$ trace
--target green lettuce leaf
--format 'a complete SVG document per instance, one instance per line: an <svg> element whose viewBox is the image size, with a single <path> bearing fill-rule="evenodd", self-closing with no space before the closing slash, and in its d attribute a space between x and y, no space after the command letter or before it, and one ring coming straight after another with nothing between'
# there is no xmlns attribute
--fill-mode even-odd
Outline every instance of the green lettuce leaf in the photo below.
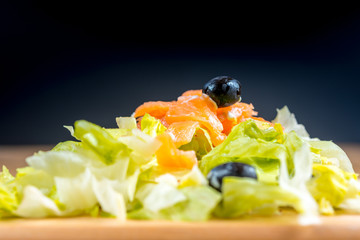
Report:
<svg viewBox="0 0 360 240"><path fill-rule="evenodd" d="M18 201L16 187L15 189L12 185L14 178L10 173L8 169L4 166L3 165L2 171L0 174L0 218L14 216L13 212L18 206Z"/></svg>
<svg viewBox="0 0 360 240"><path fill-rule="evenodd" d="M155 137L160 134L161 134L166 131L166 127L157 119L147 113L142 117L141 122L141 131L153 137Z"/></svg>
<svg viewBox="0 0 360 240"><path fill-rule="evenodd" d="M51 151L43 152L41 151L27 158L26 157L26 161L30 167L38 170L42 170L52 176L67 177L72 177L77 175L81 173L85 170L86 166L91 160L86 157L85 155L70 151Z"/></svg>
<svg viewBox="0 0 360 240"><path fill-rule="evenodd" d="M218 192L207 186L192 186L179 189L173 188L172 193L167 197L171 198L171 196L179 200L174 202L159 209L150 209L145 207L132 211L128 213L128 218L131 219L166 220L183 221L203 221L208 220L211 216L213 210L219 202L221 198L220 194ZM152 194L151 190L149 194ZM181 195L181 198L177 197ZM156 204L155 202L152 204Z"/></svg>
<svg viewBox="0 0 360 240"><path fill-rule="evenodd" d="M101 179L103 180L94 180L93 183L93 189L96 197L102 210L107 213L117 218L117 219L124 220L126 219L126 203L124 197L125 196L115 189L113 182L110 181L106 179Z"/></svg>
<svg viewBox="0 0 360 240"><path fill-rule="evenodd" d="M353 167L351 162L345 152L337 145L334 142L330 141L310 140L312 141L308 141L308 142L312 148L316 150L320 156L320 157L324 157L328 159L336 159L337 165L343 170L350 173L354 173Z"/></svg>
<svg viewBox="0 0 360 240"><path fill-rule="evenodd" d="M308 181L307 186L309 190L313 196L319 203L320 211L326 214L333 214L333 207L337 208L343 203L345 199L355 199L359 197L360 192L357 186L352 185L352 181L353 182L357 180L357 176L353 173L349 173L344 171L338 167L333 165L329 165L313 164L313 177Z"/></svg>
<svg viewBox="0 0 360 240"><path fill-rule="evenodd" d="M81 140L84 145L91 149L101 157L102 161L107 164L111 164L115 162L116 158L121 154L129 150L126 145L118 141L107 131L103 128L97 125L84 120L80 120L75 122L74 131L74 135L77 139Z"/></svg>
<svg viewBox="0 0 360 240"><path fill-rule="evenodd" d="M277 184L279 172L280 158L286 157L288 153L286 146L278 142L284 137L282 131L278 128L271 127L266 129L260 129L254 120L248 120L235 126L225 141L216 147L201 159L199 166L203 173L206 175L216 166L229 162L240 162L252 165L255 167L260 181L275 184ZM289 171L292 171L291 166L289 166Z"/></svg>
<svg viewBox="0 0 360 240"><path fill-rule="evenodd" d="M52 216L62 216L61 212L55 202L51 199L47 197L37 188L33 186L29 185L23 190L23 198L17 209L14 212L17 216L29 218L40 218Z"/></svg>
<svg viewBox="0 0 360 240"><path fill-rule="evenodd" d="M293 131L297 133L298 135L299 136L305 138L309 138L309 135L304 126L304 125L298 123L296 119L294 114L290 112L287 106L282 107L284 108L278 109L277 110L277 114L275 118L272 122L275 123L280 123L284 128L285 133L288 133Z"/></svg>
<svg viewBox="0 0 360 240"><path fill-rule="evenodd" d="M137 128L136 119L133 117L117 117L116 120L118 127L118 129L127 130L131 130Z"/></svg>
<svg viewBox="0 0 360 240"><path fill-rule="evenodd" d="M29 167L19 169L16 177L12 182L20 203L17 209L13 208L9 210L13 214L23 217L70 216L82 214L90 214L96 216L110 216L125 220L127 208L133 203L138 183L139 175L156 165L154 154L161 143L154 138L138 129L134 118L118 118L116 123L124 128L106 129L86 121L76 121L74 129L68 127L79 142L69 141L60 143L50 151L36 153L26 159Z"/></svg>
<svg viewBox="0 0 360 240"><path fill-rule="evenodd" d="M78 212L85 211L85 210L93 207L97 203L97 199L93 190L92 182L94 177L90 171L91 170L87 169L79 174L75 176L69 177L56 177L54 178L56 189L56 194L58 199L64 206L66 211L70 213L78 211Z"/></svg>
<svg viewBox="0 0 360 240"><path fill-rule="evenodd" d="M200 160L201 158L213 149L213 147L209 133L204 129L202 128L197 128L191 142L181 146L180 149L185 151L194 150L198 159Z"/></svg>
<svg viewBox="0 0 360 240"><path fill-rule="evenodd" d="M78 148L82 146L82 144L81 142L69 141L64 141L66 142L61 142L56 145L52 150L53 151L69 151L73 152L77 151Z"/></svg>
<svg viewBox="0 0 360 240"><path fill-rule="evenodd" d="M14 181L14 186L17 190L18 198L22 199L24 190L27 186L31 186L35 187L41 191L45 196L49 196L52 192L55 186L54 180L53 176L52 176L45 171L41 169L36 169L32 167L25 167L23 168L18 168L17 171L16 177Z"/></svg>
<svg viewBox="0 0 360 240"><path fill-rule="evenodd" d="M287 191L278 186L268 185L249 178L225 177L223 180L222 193L223 197L221 202L215 212L217 217L233 218L242 216L246 214L257 214L266 215L278 213L278 209L281 207L292 207L301 214L304 210L301 201L297 195Z"/></svg>
<svg viewBox="0 0 360 240"><path fill-rule="evenodd" d="M235 126L225 141L216 147L204 157L200 162L200 168L204 174L208 174L211 169L221 164L229 162L241 162L254 166L257 172L259 182L265 188L272 189L271 185L280 188L282 193L286 193L290 196L296 198L299 203L295 207L299 210L302 205L302 211L299 219L299 223L304 224L317 223L319 220L317 216L318 214L317 204L307 189L305 183L311 178L312 162L310 148L301 137L300 138L294 130L288 133L283 133L281 125L275 123L274 127L260 128L257 126L256 122L250 119ZM261 197L258 202L262 202ZM277 207L282 205L272 205ZM253 207L258 208L255 204ZM275 212L276 209L270 210Z"/></svg>

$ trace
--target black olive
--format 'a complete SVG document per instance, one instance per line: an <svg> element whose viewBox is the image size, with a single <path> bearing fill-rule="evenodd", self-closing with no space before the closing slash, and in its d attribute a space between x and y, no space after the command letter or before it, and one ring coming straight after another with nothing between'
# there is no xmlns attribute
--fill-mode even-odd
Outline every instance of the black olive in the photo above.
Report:
<svg viewBox="0 0 360 240"><path fill-rule="evenodd" d="M213 100L214 100L219 108L223 107L227 107L232 105L235 103L240 101L241 97L241 85L239 81L230 77L226 76L219 76L212 79L205 84L202 90L204 94L206 94Z"/></svg>
<svg viewBox="0 0 360 240"><path fill-rule="evenodd" d="M252 178L257 180L257 176L256 171L254 167L250 165L238 162L230 162L218 166L212 169L207 176L208 182L209 180L209 185L215 189L221 192L222 182L223 178L227 176L244 177Z"/></svg>

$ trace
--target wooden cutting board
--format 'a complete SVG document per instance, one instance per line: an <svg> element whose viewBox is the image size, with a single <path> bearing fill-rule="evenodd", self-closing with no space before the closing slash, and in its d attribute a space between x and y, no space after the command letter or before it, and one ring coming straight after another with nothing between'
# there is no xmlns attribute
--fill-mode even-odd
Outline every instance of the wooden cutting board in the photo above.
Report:
<svg viewBox="0 0 360 240"><path fill-rule="evenodd" d="M302 226L298 224L296 215L289 212L284 212L281 216L271 217L250 217L234 220L216 220L205 222L179 222L157 221L123 221L107 218L90 218L86 217L68 218L38 219L18 219L0 220L0 239L31 239L35 240L48 239L150 239L156 240L167 239L175 240L180 239L277 239L275 240L310 239L319 240L324 239L328 240L333 239L360 239L360 215L350 215L342 214L331 217L321 217L321 223L316 225ZM31 155L36 151L49 149L53 146L0 146L0 165L6 165L12 173L15 173L15 168L25 166L25 157ZM360 172L360 144L340 144L352 161L356 172Z"/></svg>
<svg viewBox="0 0 360 240"><path fill-rule="evenodd" d="M191 223L187 222L132 221L121 222L115 219L73 218L61 219L49 219L29 220L25 219L7 220L0 221L0 239L28 239L35 240L50 239L54 240L61 239L138 239L165 240L214 239L272 239L281 240L310 239L319 240L342 239L346 240L355 239L360 239L360 216L348 215L344 215L333 217L322 217L323 223L319 225L305 226L299 226L294 215L280 217L232 220L227 220Z"/></svg>

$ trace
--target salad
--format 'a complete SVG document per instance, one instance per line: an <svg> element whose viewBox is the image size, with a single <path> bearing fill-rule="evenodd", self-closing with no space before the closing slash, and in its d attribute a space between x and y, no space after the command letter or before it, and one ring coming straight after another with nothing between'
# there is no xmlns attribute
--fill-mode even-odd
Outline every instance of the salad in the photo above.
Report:
<svg viewBox="0 0 360 240"><path fill-rule="evenodd" d="M271 121L258 117L253 105L241 102L241 85L237 80L227 76L219 76L206 83L202 90L190 90L185 92L174 101L158 101L146 102L134 110L133 116L116 118L117 128L105 128L84 120L75 121L74 126L65 126L73 140L58 143L51 151L40 151L26 159L27 167L17 169L17 175L13 177L4 165L0 174L0 218L12 217L35 218L85 216L131 219L189 221L203 221L212 219L239 218L250 215L272 216L281 214L284 209L289 209L298 215L300 224L320 223L319 215L335 215L339 210L353 213L360 212L360 183L345 152L333 142L311 138L303 125L297 123L295 117L286 106L277 110L277 117Z"/></svg>

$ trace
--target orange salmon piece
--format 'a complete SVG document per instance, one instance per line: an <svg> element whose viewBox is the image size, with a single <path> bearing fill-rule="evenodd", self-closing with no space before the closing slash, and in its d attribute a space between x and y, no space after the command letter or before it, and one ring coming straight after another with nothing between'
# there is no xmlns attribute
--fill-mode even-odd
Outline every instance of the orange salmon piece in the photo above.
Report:
<svg viewBox="0 0 360 240"><path fill-rule="evenodd" d="M175 122L169 125L168 129L167 127L167 132L169 133L173 140L176 146L179 147L190 142L191 142L192 139L196 131L196 129L200 127L199 123L195 121L185 121L181 122Z"/></svg>
<svg viewBox="0 0 360 240"><path fill-rule="evenodd" d="M185 151L177 149L177 148L171 137L166 131L165 133L158 135L157 138L162 144L155 154L157 158L157 161L160 167L167 168L167 169L176 170L191 169L197 164L197 160L196 156L195 151Z"/></svg>
<svg viewBox="0 0 360 240"><path fill-rule="evenodd" d="M202 90L187 90L189 91L185 91L181 96L201 96L202 94Z"/></svg>
<svg viewBox="0 0 360 240"><path fill-rule="evenodd" d="M138 107L137 108L134 113L134 117L140 117L145 115L145 113L147 113L156 118L160 119L165 116L166 113L171 105L174 104L174 101L170 102L158 101L154 101L152 102L146 102Z"/></svg>
<svg viewBox="0 0 360 240"><path fill-rule="evenodd" d="M228 107L220 108L217 109L217 116L223 126L223 134L224 132L227 136L228 135L233 127L239 123L245 121L245 120L254 116L258 113L253 110L254 108L252 104L248 104L240 102L238 102Z"/></svg>
<svg viewBox="0 0 360 240"><path fill-rule="evenodd" d="M217 108L215 103L206 95L198 96L194 95L192 96L183 96L179 97L177 103L170 106L168 111L165 116L165 121L171 125L171 124L175 122L188 121L194 121L199 122L200 126L208 130L212 141L215 146L221 143L227 137L222 133L223 129L222 122L217 118L216 111Z"/></svg>

